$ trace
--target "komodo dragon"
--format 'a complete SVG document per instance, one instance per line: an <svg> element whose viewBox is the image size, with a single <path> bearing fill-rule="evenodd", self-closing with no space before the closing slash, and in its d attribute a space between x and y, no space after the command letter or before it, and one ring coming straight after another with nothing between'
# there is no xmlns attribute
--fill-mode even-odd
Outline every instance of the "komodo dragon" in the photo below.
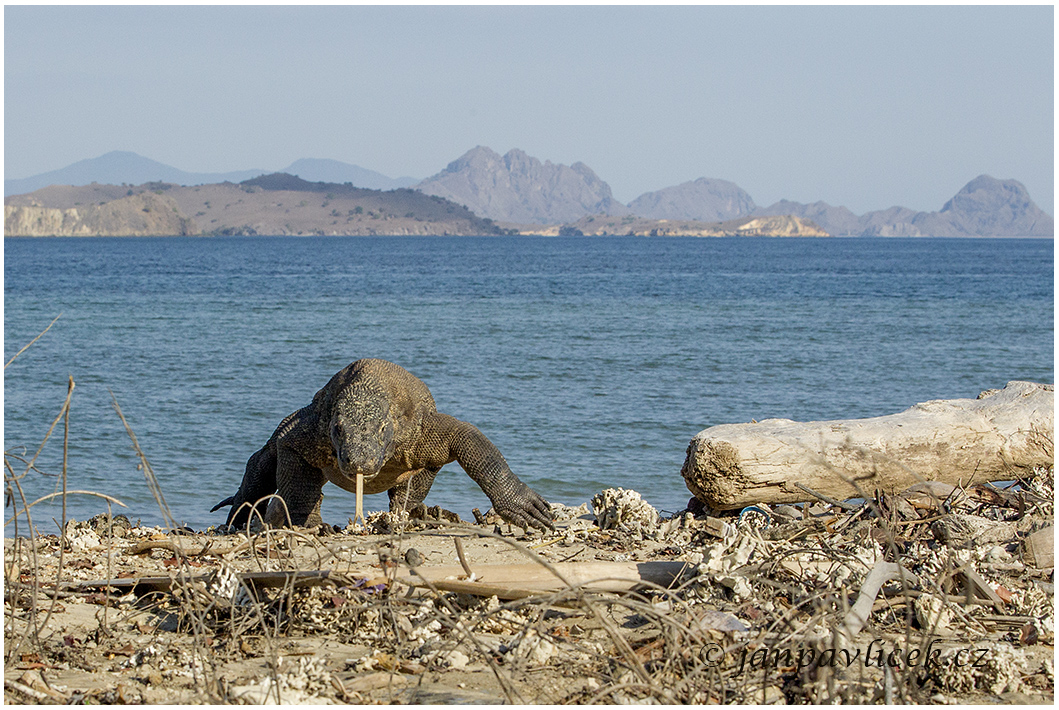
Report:
<svg viewBox="0 0 1059 710"><path fill-rule="evenodd" d="M357 472L364 474L364 492L370 494L388 491L391 511L419 509L441 467L455 460L489 497L497 513L505 520L520 527L552 528L552 517L548 502L522 482L511 470L499 450L475 426L439 412L426 385L399 365L376 359L359 359L337 373L313 398L312 403L284 418L266 444L249 458L239 491L213 508L211 512L231 504L227 524L244 527L254 506L265 523L279 527L289 522L301 526L321 525L320 508L323 486L327 481L355 493ZM259 500L275 492L287 506L274 499Z"/></svg>

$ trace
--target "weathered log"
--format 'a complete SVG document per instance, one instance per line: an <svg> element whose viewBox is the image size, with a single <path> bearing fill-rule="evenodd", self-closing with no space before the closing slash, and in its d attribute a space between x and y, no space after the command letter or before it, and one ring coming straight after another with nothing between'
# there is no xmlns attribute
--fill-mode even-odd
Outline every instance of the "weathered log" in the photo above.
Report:
<svg viewBox="0 0 1059 710"><path fill-rule="evenodd" d="M473 566L474 580L468 579L462 566L421 566L398 575L396 580L409 586L426 587L486 596L497 596L502 599L516 599L555 592L565 588L564 580L572 585L579 585L588 590L620 593L653 586L669 587L680 580L682 575L693 570L690 563L678 561L650 561L646 562L591 562L553 563L553 568L562 576L562 580L549 569L536 563L516 563ZM269 572L245 572L237 575L241 582L252 587L317 586L332 581L340 584L355 579L364 581L366 587L385 580L367 572L346 571L342 574L325 569ZM147 577L81 581L68 583L68 587L81 591L109 587L127 593L169 592L179 581L173 576L151 576ZM215 580L215 572L188 577L184 582L208 584Z"/></svg>
<svg viewBox="0 0 1059 710"><path fill-rule="evenodd" d="M563 581L597 592L627 592L645 586L669 587L692 567L689 563L674 561L655 561L651 562L587 562L553 563L554 569L562 576L561 580L550 570L536 563L514 563L471 566L475 576L473 581L467 578L461 566L429 566L416 568L413 573L399 577L399 581L412 586L427 587L482 596L497 596L502 599L516 599L555 592L567 588Z"/></svg>
<svg viewBox="0 0 1059 710"><path fill-rule="evenodd" d="M1012 479L1042 465L1053 465L1053 386L1015 380L1002 389L985 391L976 399L936 400L916 405L901 413L868 419L803 422L774 418L755 423L718 425L702 431L691 440L682 472L689 490L708 507L719 510L738 508L755 503L779 504L814 500L804 489L839 500L871 494L876 490L896 492L923 481L939 481L956 485Z"/></svg>

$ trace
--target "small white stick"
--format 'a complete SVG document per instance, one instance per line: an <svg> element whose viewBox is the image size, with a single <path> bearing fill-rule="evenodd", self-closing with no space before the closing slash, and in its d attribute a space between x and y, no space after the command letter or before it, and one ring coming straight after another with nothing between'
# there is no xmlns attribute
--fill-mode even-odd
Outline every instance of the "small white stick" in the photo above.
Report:
<svg viewBox="0 0 1059 710"><path fill-rule="evenodd" d="M354 525L366 525L366 520L363 513L363 494L364 478L363 474L358 472L356 479L356 506L354 519L353 521Z"/></svg>
<svg viewBox="0 0 1059 710"><path fill-rule="evenodd" d="M856 601L845 617L843 629L851 639L864 628L870 616L875 599L885 583L896 577L918 585L918 579L909 571L894 563L890 563L880 559L876 563L862 584Z"/></svg>

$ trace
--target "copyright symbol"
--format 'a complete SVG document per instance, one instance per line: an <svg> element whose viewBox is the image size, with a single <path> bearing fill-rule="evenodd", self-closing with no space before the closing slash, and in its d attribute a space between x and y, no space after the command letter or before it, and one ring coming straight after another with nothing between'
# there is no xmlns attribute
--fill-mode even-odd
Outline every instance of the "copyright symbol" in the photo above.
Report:
<svg viewBox="0 0 1059 710"><path fill-rule="evenodd" d="M699 658L704 664L710 667L716 667L721 665L724 659L724 650L721 645L714 643L706 643L699 648Z"/></svg>

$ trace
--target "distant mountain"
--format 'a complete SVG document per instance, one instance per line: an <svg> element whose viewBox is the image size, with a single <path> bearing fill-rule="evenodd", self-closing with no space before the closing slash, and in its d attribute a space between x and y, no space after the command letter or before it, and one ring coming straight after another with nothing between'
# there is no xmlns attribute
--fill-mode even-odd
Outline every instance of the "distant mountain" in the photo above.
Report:
<svg viewBox="0 0 1059 710"><path fill-rule="evenodd" d="M26 178L5 180L5 196L29 193L50 185L64 185L83 186L94 182L104 185L137 185L149 182L160 182L182 185L216 184L226 182L238 183L264 174L268 171L258 169L219 173L191 173L144 157L130 151L113 151L99 157L83 160L66 167ZM407 177L392 179L380 173L354 165L327 159L300 159L280 172L297 175L308 181L343 184L350 182L356 187L383 190L391 190L410 186L418 182L416 178Z"/></svg>
<svg viewBox="0 0 1059 710"><path fill-rule="evenodd" d="M329 159L318 159L302 158L279 172L298 176L306 180L342 184L349 182L356 187L381 190L390 190L409 187L420 181L411 177L391 178L378 172L355 165Z"/></svg>
<svg viewBox="0 0 1059 710"><path fill-rule="evenodd" d="M701 178L642 195L629 204L630 210L636 215L656 219L687 220L710 222L720 222L752 214L756 206L749 194L732 182L716 179Z"/></svg>
<svg viewBox="0 0 1059 710"><path fill-rule="evenodd" d="M5 179L4 196L23 194L51 185L87 185L94 182L102 184L126 184L135 185L153 181L187 185L242 181L263 174L264 170L248 170L225 173L190 173L127 151L113 151L96 158L82 160L60 169L21 179Z"/></svg>
<svg viewBox="0 0 1059 710"><path fill-rule="evenodd" d="M613 199L610 187L581 161L569 166L539 160L515 148L503 156L479 145L448 165L443 171L418 183L407 177L394 179L365 168L330 159L300 159L282 171L312 184L325 183L362 189L387 191L409 187L466 207L478 217L521 225L570 225L589 216L638 217L659 220L712 223L752 217L792 216L807 220L834 236L1054 236L1054 219L1038 207L1020 182L982 175L969 182L937 212L921 212L897 206L858 216L846 208L820 201L807 204L784 200L762 208L738 185L721 179L702 178L640 195L628 207ZM96 185L95 201L117 198L131 186L158 183L187 186L238 183L263 175L265 170L249 170L224 173L190 173L127 151L113 151L97 158L79 161L65 168L27 178L5 180L5 197L42 191L24 206L59 207L58 203L80 192L47 187ZM311 229L322 229L314 220Z"/></svg>
<svg viewBox="0 0 1059 710"><path fill-rule="evenodd" d="M753 214L762 216L775 215L792 215L812 220L826 231L837 236L924 236L947 237L986 236L1054 237L1054 219L1035 205L1025 187L1016 180L1000 180L983 174L967 184L937 212L920 212L902 207L870 212L858 217L844 207L834 207L823 202L804 204L784 200L768 207L756 209Z"/></svg>
<svg viewBox="0 0 1059 710"><path fill-rule="evenodd" d="M415 188L427 194L438 196L466 206L480 216L499 221L519 223L556 224L575 221L587 214L623 215L629 213L628 208L613 199L610 187L585 164L578 162L570 166L541 161L515 148L503 156L486 147L478 146L451 163L441 172L419 183Z"/></svg>
<svg viewBox="0 0 1059 710"><path fill-rule="evenodd" d="M1038 208L1031 198L1025 186L1015 180L998 180L986 175L982 175L968 183L962 190L944 205L938 215L960 232L977 234L983 236L993 235L1050 236L1054 235L1054 222L1052 217Z"/></svg>

